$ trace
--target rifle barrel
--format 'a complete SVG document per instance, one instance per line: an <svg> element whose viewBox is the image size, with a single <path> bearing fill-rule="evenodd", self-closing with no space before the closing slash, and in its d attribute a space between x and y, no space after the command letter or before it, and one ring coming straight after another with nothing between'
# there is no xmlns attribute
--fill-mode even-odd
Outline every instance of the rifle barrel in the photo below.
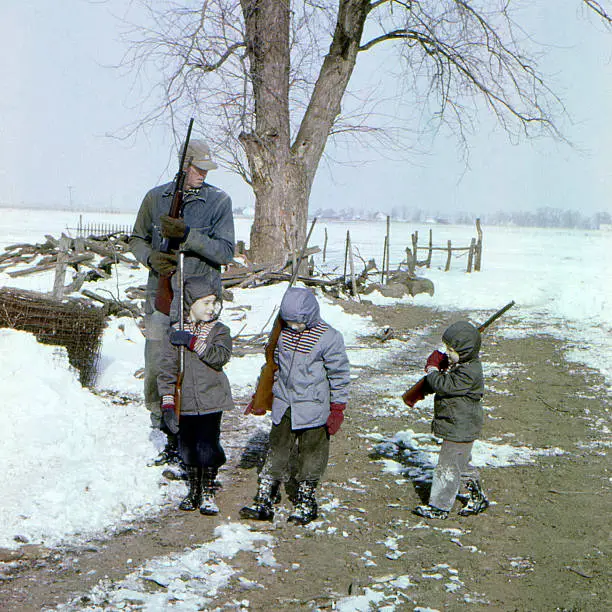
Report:
<svg viewBox="0 0 612 612"><path fill-rule="evenodd" d="M500 317L508 310L515 305L515 301L513 300L507 304L502 308L496 312L490 317L482 324L478 328L480 332L484 331L486 329L496 320Z"/></svg>

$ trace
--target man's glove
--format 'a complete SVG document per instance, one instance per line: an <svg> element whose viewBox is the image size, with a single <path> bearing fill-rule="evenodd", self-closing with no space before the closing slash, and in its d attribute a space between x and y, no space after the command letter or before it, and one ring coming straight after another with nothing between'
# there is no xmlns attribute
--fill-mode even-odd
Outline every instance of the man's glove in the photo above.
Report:
<svg viewBox="0 0 612 612"><path fill-rule="evenodd" d="M161 276L169 276L174 273L177 267L177 255L170 253L164 253L160 251L152 251L148 259L148 264L151 269Z"/></svg>
<svg viewBox="0 0 612 612"><path fill-rule="evenodd" d="M161 233L164 238L173 239L178 239L181 241L185 240L190 230L189 226L185 224L184 220L181 218L174 218L167 215L163 215L160 217L161 229Z"/></svg>
<svg viewBox="0 0 612 612"><path fill-rule="evenodd" d="M425 371L428 373L434 370L445 371L449 366L449 360L447 355L437 350L434 350L427 359L426 364Z"/></svg>
<svg viewBox="0 0 612 612"><path fill-rule="evenodd" d="M343 422L344 417L343 413L346 407L346 404L332 402L330 406L330 416L329 414L326 424L329 435L335 435L339 430Z"/></svg>
<svg viewBox="0 0 612 612"><path fill-rule="evenodd" d="M197 340L197 336L187 331L181 330L172 330L169 334L169 339L171 343L176 346L186 346L188 349L193 351Z"/></svg>
<svg viewBox="0 0 612 612"><path fill-rule="evenodd" d="M175 410L175 406L172 404L162 404L161 409L162 417L165 425L172 434L177 434L179 431L179 425L177 416Z"/></svg>

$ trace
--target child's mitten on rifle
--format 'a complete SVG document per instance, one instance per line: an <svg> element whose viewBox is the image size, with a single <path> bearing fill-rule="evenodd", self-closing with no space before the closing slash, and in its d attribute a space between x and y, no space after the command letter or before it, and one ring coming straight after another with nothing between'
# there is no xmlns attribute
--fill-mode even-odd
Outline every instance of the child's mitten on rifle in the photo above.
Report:
<svg viewBox="0 0 612 612"><path fill-rule="evenodd" d="M425 370L428 373L434 370L445 371L449 366L449 360L447 354L437 350L436 350L431 353L427 359L426 363Z"/></svg>
<svg viewBox="0 0 612 612"><path fill-rule="evenodd" d="M188 349L193 351L197 340L197 336L187 331L183 330L172 330L169 334L169 339L171 343L175 346L186 346Z"/></svg>

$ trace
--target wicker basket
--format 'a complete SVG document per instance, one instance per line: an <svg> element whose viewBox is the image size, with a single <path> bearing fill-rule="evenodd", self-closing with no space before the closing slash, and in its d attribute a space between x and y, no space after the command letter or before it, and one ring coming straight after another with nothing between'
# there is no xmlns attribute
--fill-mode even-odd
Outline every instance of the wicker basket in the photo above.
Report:
<svg viewBox="0 0 612 612"><path fill-rule="evenodd" d="M10 328L30 332L42 343L63 346L67 349L70 364L79 371L81 384L90 387L94 385L97 372L97 363L101 346L102 336L106 323L106 316L102 309L75 299L68 299L60 302L44 294L13 288L1 288L0 293L0 327Z"/></svg>

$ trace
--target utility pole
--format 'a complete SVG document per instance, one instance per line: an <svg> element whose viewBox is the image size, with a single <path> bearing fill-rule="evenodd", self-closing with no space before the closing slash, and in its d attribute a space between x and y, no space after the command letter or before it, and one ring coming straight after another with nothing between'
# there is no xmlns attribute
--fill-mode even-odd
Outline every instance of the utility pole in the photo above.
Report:
<svg viewBox="0 0 612 612"><path fill-rule="evenodd" d="M69 185L67 187L69 194L69 205L71 211L73 207L73 200L72 196L73 186Z"/></svg>

